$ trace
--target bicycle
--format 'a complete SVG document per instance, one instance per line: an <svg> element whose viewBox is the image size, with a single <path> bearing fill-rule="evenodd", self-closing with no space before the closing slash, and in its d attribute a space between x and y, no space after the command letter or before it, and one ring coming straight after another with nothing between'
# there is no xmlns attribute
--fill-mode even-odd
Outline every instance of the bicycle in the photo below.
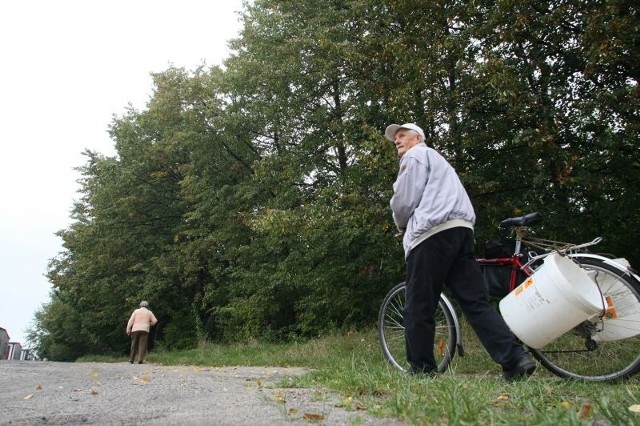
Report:
<svg viewBox="0 0 640 426"><path fill-rule="evenodd" d="M498 287L508 285L505 295L512 291L540 267L545 257L555 253L567 256L588 274L591 279L597 284L603 299L603 309L598 315L585 321L541 348L528 348L532 355L548 370L559 377L586 381L609 382L629 378L640 371L640 276L631 268L626 260L587 252L585 248L598 244L602 238L578 245L530 237L530 226L540 222L542 215L537 212L504 220L500 223L501 239L490 246L498 251L491 256L476 258L486 276L489 269L502 268ZM409 370L406 356L403 317L405 283L400 283L393 287L385 296L378 315L378 335L384 356L393 367L401 371ZM443 372L448 368L456 352L461 356L465 356L459 320L453 305L446 295L442 293L435 316L436 330L434 345L434 354L438 363L438 371ZM489 292L493 296L502 296L494 283ZM513 230L516 238L508 238ZM534 249L539 249L543 252L539 254Z"/></svg>

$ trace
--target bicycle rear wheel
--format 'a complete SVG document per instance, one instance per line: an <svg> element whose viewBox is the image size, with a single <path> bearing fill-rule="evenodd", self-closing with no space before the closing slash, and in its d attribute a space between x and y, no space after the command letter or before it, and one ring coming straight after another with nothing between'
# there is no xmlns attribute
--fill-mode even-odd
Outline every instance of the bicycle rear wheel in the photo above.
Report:
<svg viewBox="0 0 640 426"><path fill-rule="evenodd" d="M404 328L403 311L405 304L405 283L403 282L392 288L385 297L380 309L378 319L378 334L384 357L393 367L401 371L408 371L409 365L407 361ZM436 330L434 344L434 352L439 372L445 371L451 361L456 347L457 337L457 332L452 312L444 301L442 296L436 310L435 317Z"/></svg>
<svg viewBox="0 0 640 426"><path fill-rule="evenodd" d="M607 382L625 379L640 371L640 284L634 276L621 269L608 264L602 259L578 255L572 256L597 284L603 295L612 306L604 317L586 321L541 349L531 349L532 354L551 372L561 377L587 381Z"/></svg>

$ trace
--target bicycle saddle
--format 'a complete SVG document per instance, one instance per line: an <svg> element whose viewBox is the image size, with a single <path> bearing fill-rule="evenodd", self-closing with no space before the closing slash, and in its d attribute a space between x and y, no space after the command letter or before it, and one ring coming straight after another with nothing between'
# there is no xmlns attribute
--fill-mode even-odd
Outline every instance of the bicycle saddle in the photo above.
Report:
<svg viewBox="0 0 640 426"><path fill-rule="evenodd" d="M534 212L522 216L510 218L503 220L499 225L500 230L506 230L514 226L526 226L534 224L540 222L542 218L542 214L538 212Z"/></svg>

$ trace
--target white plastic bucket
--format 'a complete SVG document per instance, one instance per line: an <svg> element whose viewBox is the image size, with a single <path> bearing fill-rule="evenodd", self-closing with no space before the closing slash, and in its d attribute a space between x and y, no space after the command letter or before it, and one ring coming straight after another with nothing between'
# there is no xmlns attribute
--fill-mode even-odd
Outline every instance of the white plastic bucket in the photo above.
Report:
<svg viewBox="0 0 640 426"><path fill-rule="evenodd" d="M500 301L499 306L501 314L511 330L523 343L532 348L541 348L587 319L602 312L604 303L598 287L585 271L567 257L555 254L545 257L544 263L536 272Z"/></svg>

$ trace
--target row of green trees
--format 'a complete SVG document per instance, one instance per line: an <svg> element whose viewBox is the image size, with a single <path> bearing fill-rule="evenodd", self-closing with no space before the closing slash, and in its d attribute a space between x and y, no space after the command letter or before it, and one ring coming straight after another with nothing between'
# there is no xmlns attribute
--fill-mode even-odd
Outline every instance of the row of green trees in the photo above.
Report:
<svg viewBox="0 0 640 426"><path fill-rule="evenodd" d="M383 294L403 277L403 257L387 205L398 165L395 151L381 134L388 123L415 121L431 135L429 143L444 153L460 174L478 210L477 243L496 236L496 224L505 217L537 210L545 214L542 236L579 242L603 235L602 250L623 254L635 264L640 262L635 236L639 220L640 169L638 144L640 88L640 20L636 2L623 0L307 0L257 0L244 6L242 32L231 44L233 53L222 66L189 70L172 68L153 76L156 90L144 110L129 109L111 123L110 131L117 153L113 158L86 151L87 162L79 170L82 197L72 207L72 226L59 232L65 250L50 262L48 277L53 286L50 302L37 313L30 335L41 356L66 361L87 353L122 352L129 345L123 330L129 315L141 299L149 300L159 321L154 337L167 348L192 346L202 339L225 341L252 338L276 340L302 338L373 324Z"/></svg>

